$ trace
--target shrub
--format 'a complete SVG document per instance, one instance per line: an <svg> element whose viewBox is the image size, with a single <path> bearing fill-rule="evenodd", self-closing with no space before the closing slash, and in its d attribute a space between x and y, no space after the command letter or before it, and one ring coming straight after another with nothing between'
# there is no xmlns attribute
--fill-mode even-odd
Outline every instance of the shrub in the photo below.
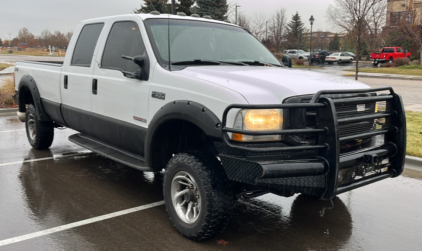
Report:
<svg viewBox="0 0 422 251"><path fill-rule="evenodd" d="M305 65L305 60L300 60L292 59L292 64L296 65L300 65L301 66Z"/></svg>
<svg viewBox="0 0 422 251"><path fill-rule="evenodd" d="M410 63L410 59L408 58L399 58L395 59L393 63L393 67L399 67L405 65L409 65Z"/></svg>
<svg viewBox="0 0 422 251"><path fill-rule="evenodd" d="M393 64L391 63L385 63L387 64L382 64L381 67L390 68L388 67L393 67Z"/></svg>
<svg viewBox="0 0 422 251"><path fill-rule="evenodd" d="M1 88L0 89L0 108L13 108L15 105L12 96L15 93L13 79L12 77L10 77L3 79L3 80L0 84Z"/></svg>

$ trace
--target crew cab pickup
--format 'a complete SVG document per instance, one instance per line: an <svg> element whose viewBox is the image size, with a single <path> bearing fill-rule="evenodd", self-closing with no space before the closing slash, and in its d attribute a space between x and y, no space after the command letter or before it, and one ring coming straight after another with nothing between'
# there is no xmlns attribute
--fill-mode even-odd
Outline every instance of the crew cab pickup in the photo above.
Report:
<svg viewBox="0 0 422 251"><path fill-rule="evenodd" d="M15 72L16 101L19 105L18 117L26 124L27 136L31 146L37 149L47 148L52 144L55 127L67 127L79 132L69 137L70 141L133 168L148 172L164 172L163 189L165 204L172 223L180 233L194 240L206 239L226 226L236 197L250 198L270 192L284 197L300 193L328 200L337 195L387 178L399 176L403 170L406 140L406 124L401 97L389 87L373 89L364 84L338 76L327 75L310 71L297 71L284 66L249 32L233 24L204 18L154 13L117 16L82 21L77 27L71 40L63 63L25 61L17 62Z"/></svg>
<svg viewBox="0 0 422 251"><path fill-rule="evenodd" d="M385 47L379 52L371 53L371 60L373 60L373 65L376 66L380 63L390 62L391 64L395 59L402 58L409 58L410 60L411 55L410 53L406 51L401 47Z"/></svg>

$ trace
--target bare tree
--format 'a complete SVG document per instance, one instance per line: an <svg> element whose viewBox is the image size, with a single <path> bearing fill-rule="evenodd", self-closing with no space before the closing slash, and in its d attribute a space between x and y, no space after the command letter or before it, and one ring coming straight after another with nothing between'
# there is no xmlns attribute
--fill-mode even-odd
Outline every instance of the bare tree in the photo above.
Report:
<svg viewBox="0 0 422 251"><path fill-rule="evenodd" d="M39 37L39 39L40 45L46 48L50 45L51 45L52 41L51 42L52 36L52 35L50 31L46 29L42 31Z"/></svg>
<svg viewBox="0 0 422 251"><path fill-rule="evenodd" d="M357 44L356 71L356 75L355 79L358 80L358 76L359 70L358 66L362 48L362 36L367 25L367 18L371 15L374 8L376 6L385 0L334 0L334 5L330 5L327 11L327 15L330 22L336 27L350 34L356 35L357 39Z"/></svg>
<svg viewBox="0 0 422 251"><path fill-rule="evenodd" d="M20 29L18 35L17 39L18 37L19 42L28 43L29 43L29 41L33 36L29 31L28 29L24 27L25 28Z"/></svg>
<svg viewBox="0 0 422 251"><path fill-rule="evenodd" d="M414 8L409 7L408 9L403 16L400 21L399 27L404 36L418 46L420 51L420 63L422 66L422 25L420 21L418 19L416 11Z"/></svg>
<svg viewBox="0 0 422 251"><path fill-rule="evenodd" d="M52 43L51 45L56 47L57 48L62 48L67 46L67 40L64 34L59 31L55 31L53 35L52 36Z"/></svg>
<svg viewBox="0 0 422 251"><path fill-rule="evenodd" d="M267 21L264 15L260 14L261 15L255 14L255 18L251 20L250 25L250 31L259 41L263 41L266 37L266 21Z"/></svg>
<svg viewBox="0 0 422 251"><path fill-rule="evenodd" d="M365 19L365 28L366 34L364 34L363 39L370 51L375 51L381 47L382 39L382 28L386 25L387 5L387 1L381 1L374 5L372 9L370 10L369 14Z"/></svg>
<svg viewBox="0 0 422 251"><path fill-rule="evenodd" d="M281 47L281 42L282 42L285 31L286 25L286 16L285 14L286 10L284 9L280 9L273 15L270 21L269 30L270 37L276 51L277 52L279 52Z"/></svg>
<svg viewBox="0 0 422 251"><path fill-rule="evenodd" d="M244 29L250 30L251 26L250 28L250 19L244 14L240 13L238 14L237 25L239 25L241 27L246 28Z"/></svg>
<svg viewBox="0 0 422 251"><path fill-rule="evenodd" d="M65 36L67 41L67 43L68 45L73 35L73 31L68 31L70 32L67 32Z"/></svg>

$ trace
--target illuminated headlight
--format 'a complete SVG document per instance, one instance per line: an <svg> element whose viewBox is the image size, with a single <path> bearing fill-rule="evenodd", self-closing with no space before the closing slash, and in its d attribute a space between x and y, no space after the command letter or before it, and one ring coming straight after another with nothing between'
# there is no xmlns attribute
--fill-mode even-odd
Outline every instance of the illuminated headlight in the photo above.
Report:
<svg viewBox="0 0 422 251"><path fill-rule="evenodd" d="M283 121L283 111L279 109L258 109L254 110L243 110L239 111L236 117L234 125L234 129L237 129L249 131L279 131L282 129ZM278 141L282 139L280 135L264 135L256 136L233 133L233 137L232 138L234 141L249 142Z"/></svg>

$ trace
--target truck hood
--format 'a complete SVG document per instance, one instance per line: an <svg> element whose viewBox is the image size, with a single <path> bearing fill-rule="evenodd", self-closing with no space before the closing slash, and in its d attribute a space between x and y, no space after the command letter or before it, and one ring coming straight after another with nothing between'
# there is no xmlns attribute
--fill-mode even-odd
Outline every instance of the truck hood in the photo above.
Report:
<svg viewBox="0 0 422 251"><path fill-rule="evenodd" d="M370 87L362 83L343 77L314 72L309 70L298 70L285 67L267 67L245 66L202 66L198 67L188 67L176 73L180 74L210 82L234 91L243 96L249 104L271 104L282 103L285 98L298 95L313 94L321 90L365 89Z"/></svg>

